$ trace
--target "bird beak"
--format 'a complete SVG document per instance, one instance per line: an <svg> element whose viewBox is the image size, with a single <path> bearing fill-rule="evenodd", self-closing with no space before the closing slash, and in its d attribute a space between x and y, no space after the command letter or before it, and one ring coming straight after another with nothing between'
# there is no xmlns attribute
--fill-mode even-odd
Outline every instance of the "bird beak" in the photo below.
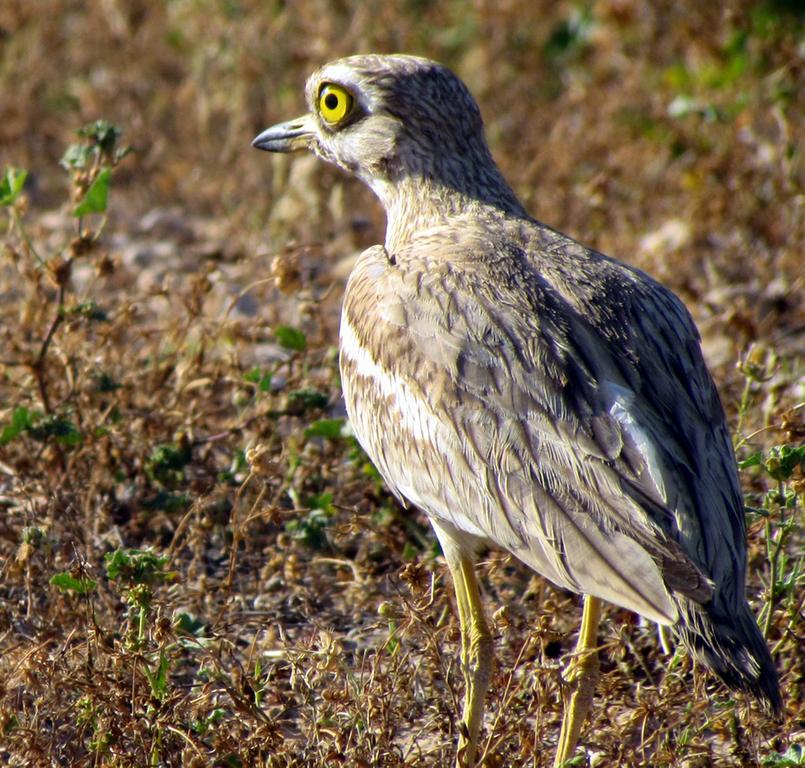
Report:
<svg viewBox="0 0 805 768"><path fill-rule="evenodd" d="M308 148L311 140L315 133L310 114L289 121L277 124L261 132L252 142L252 146L258 149L273 152L281 152L285 153Z"/></svg>

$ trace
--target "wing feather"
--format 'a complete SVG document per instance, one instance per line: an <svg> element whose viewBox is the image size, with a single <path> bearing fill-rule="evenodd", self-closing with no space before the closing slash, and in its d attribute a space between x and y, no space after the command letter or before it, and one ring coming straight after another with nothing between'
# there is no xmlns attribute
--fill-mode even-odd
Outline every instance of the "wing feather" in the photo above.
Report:
<svg viewBox="0 0 805 768"><path fill-rule="evenodd" d="M726 548L736 565L739 537L743 535L739 488L729 469L731 449L721 406L700 353L695 327L678 299L654 281L536 224L519 232L491 239L469 230L446 237L444 231L427 232L392 261L377 249L360 261L351 278L343 312L363 345L379 350L379 366L414 390L440 425L438 452L471 479L449 478L452 491L440 494L430 476L428 492L416 491L427 514L454 522L463 514L475 536L480 531L561 585L597 595L661 621L674 622L678 615L671 592L701 603L711 599L719 560L715 553ZM411 489L416 482L403 444L384 453L384 477L393 488ZM488 242L504 243L490 252Z"/></svg>

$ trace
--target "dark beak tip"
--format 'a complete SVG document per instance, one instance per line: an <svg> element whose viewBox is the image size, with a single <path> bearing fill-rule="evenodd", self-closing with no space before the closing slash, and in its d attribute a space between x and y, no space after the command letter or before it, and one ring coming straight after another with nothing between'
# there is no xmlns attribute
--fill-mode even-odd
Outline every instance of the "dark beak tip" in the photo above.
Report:
<svg viewBox="0 0 805 768"><path fill-rule="evenodd" d="M292 152L303 148L305 143L305 137L310 134L305 122L305 117L293 120L271 126L257 135L251 142L252 147L263 151L285 153Z"/></svg>
<svg viewBox="0 0 805 768"><path fill-rule="evenodd" d="M267 130L258 134L251 142L251 146L256 149L264 151L270 151L272 148L272 140L275 141L276 137L272 135L266 135L270 132Z"/></svg>

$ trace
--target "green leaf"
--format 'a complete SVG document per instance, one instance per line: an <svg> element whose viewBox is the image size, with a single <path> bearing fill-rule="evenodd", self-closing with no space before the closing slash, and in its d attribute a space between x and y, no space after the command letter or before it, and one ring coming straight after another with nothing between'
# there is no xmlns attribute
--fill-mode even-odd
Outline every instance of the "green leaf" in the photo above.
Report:
<svg viewBox="0 0 805 768"><path fill-rule="evenodd" d="M805 445L798 446L782 445L771 447L763 464L765 470L772 479L782 482L790 479L797 467L801 465L805 468Z"/></svg>
<svg viewBox="0 0 805 768"><path fill-rule="evenodd" d="M267 371L265 372L256 366L244 375L244 380L258 385L258 389L262 392L266 392L270 391L272 382L272 373Z"/></svg>
<svg viewBox="0 0 805 768"><path fill-rule="evenodd" d="M237 450L232 456L229 468L219 473L218 478L219 482L226 483L235 483L238 475L244 473L248 473L249 469L249 465L245 457L245 452L242 450Z"/></svg>
<svg viewBox="0 0 805 768"><path fill-rule="evenodd" d="M73 211L72 215L77 218L94 213L101 213L105 212L107 207L108 193L111 176L111 168L103 168L92 183L82 199Z"/></svg>
<svg viewBox="0 0 805 768"><path fill-rule="evenodd" d="M98 120L77 130L76 134L83 140L68 146L59 163L68 171L82 171L90 167L95 163L114 166L131 151L130 147L117 148L117 142L123 132L118 127L104 120Z"/></svg>
<svg viewBox="0 0 805 768"><path fill-rule="evenodd" d="M323 408L327 406L329 399L327 395L314 389L306 388L305 389L295 390L289 393L289 400L295 408L301 406L302 410L313 408Z"/></svg>
<svg viewBox="0 0 805 768"><path fill-rule="evenodd" d="M41 545L45 538L44 532L39 528L35 526L25 526L22 531L22 542L37 549Z"/></svg>
<svg viewBox="0 0 805 768"><path fill-rule="evenodd" d="M744 469L760 465L762 461L762 452L755 452L743 460L738 462L739 469Z"/></svg>
<svg viewBox="0 0 805 768"><path fill-rule="evenodd" d="M301 331L292 327L281 325L276 328L275 332L278 342L282 347L296 351L304 351L306 348L306 335Z"/></svg>
<svg viewBox="0 0 805 768"><path fill-rule="evenodd" d="M321 493L310 497L305 500L305 504L310 507L313 511L319 510L329 516L334 514L335 510L333 506L333 494L329 492L323 492Z"/></svg>
<svg viewBox="0 0 805 768"><path fill-rule="evenodd" d="M42 442L54 439L61 445L68 447L74 447L82 443L84 438L82 434L71 421L55 414L51 414L30 425L27 429L33 438Z"/></svg>
<svg viewBox="0 0 805 768"><path fill-rule="evenodd" d="M114 392L122 387L112 376L105 372L102 371L94 375L95 383L95 387L98 393L105 394Z"/></svg>
<svg viewBox="0 0 805 768"><path fill-rule="evenodd" d="M760 763L764 766L773 766L776 768L792 768L805 765L805 747L800 744L792 744L785 753L774 753L764 757Z"/></svg>
<svg viewBox="0 0 805 768"><path fill-rule="evenodd" d="M305 517L290 520L286 522L285 529L294 539L315 550L321 550L328 546L326 531L330 516L323 509L312 509Z"/></svg>
<svg viewBox="0 0 805 768"><path fill-rule="evenodd" d="M595 25L592 13L587 9L574 11L566 18L554 25L543 48L544 55L554 63L576 56L588 47Z"/></svg>
<svg viewBox="0 0 805 768"><path fill-rule="evenodd" d="M186 612L182 612L176 617L175 622L176 628L179 632L197 637L203 636L205 631L206 625L199 619L192 614Z"/></svg>
<svg viewBox="0 0 805 768"><path fill-rule="evenodd" d="M407 562L411 562L415 561L418 555L418 549L410 542L406 540L401 554L403 561Z"/></svg>
<svg viewBox="0 0 805 768"><path fill-rule="evenodd" d="M343 418L332 418L330 419L321 419L314 422L304 431L304 437L308 439L314 437L319 437L334 440L342 437L342 431L345 421Z"/></svg>
<svg viewBox="0 0 805 768"><path fill-rule="evenodd" d="M23 407L18 407L13 410L11 423L5 426L0 434L0 445L5 445L18 437L23 432L31 427L36 421L38 414L29 412L27 408Z"/></svg>
<svg viewBox="0 0 805 768"><path fill-rule="evenodd" d="M168 673L170 665L170 660L164 651L160 651L159 662L155 671L150 671L146 665L144 671L150 685L152 696L158 700L162 700L168 692Z"/></svg>
<svg viewBox="0 0 805 768"><path fill-rule="evenodd" d="M165 556L159 556L148 550L128 549L119 548L104 556L108 578L113 581L120 581L131 585L160 583L173 581L177 576L176 572L164 571L163 567L168 563L169 558Z"/></svg>
<svg viewBox="0 0 805 768"><path fill-rule="evenodd" d="M73 576L68 572L60 572L51 577L50 584L58 588L63 592L72 591L79 595L85 595L93 591L96 587L96 581L87 577L81 577L77 578Z"/></svg>
<svg viewBox="0 0 805 768"><path fill-rule="evenodd" d="M150 480L161 483L164 485L181 481L184 475L184 468L192 459L192 450L189 445L172 443L173 444L160 444L155 447L145 463L145 471Z"/></svg>
<svg viewBox="0 0 805 768"><path fill-rule="evenodd" d="M191 729L196 733L203 736L214 726L223 721L227 714L226 710L222 708L215 708L204 720L195 720L191 721Z"/></svg>
<svg viewBox="0 0 805 768"><path fill-rule="evenodd" d="M90 164L95 153L93 148L84 144L77 143L69 145L60 160L60 165L67 170L82 170Z"/></svg>
<svg viewBox="0 0 805 768"><path fill-rule="evenodd" d="M82 302L69 309L68 314L79 316L91 321L108 322L108 316L104 310L103 311L95 301L90 299Z"/></svg>
<svg viewBox="0 0 805 768"><path fill-rule="evenodd" d="M154 498L142 502L144 508L151 510L162 510L169 514L184 512L192 503L191 499L187 494L181 493L174 493L164 490L159 490Z"/></svg>
<svg viewBox="0 0 805 768"><path fill-rule="evenodd" d="M13 205L16 201L21 193L28 174L27 170L8 167L0 181L0 205L6 207Z"/></svg>
<svg viewBox="0 0 805 768"><path fill-rule="evenodd" d="M111 152L114 148L117 141L122 134L122 130L117 126L103 119L99 119L92 123L90 123L77 130L77 135L87 140L92 144L97 146L103 152Z"/></svg>

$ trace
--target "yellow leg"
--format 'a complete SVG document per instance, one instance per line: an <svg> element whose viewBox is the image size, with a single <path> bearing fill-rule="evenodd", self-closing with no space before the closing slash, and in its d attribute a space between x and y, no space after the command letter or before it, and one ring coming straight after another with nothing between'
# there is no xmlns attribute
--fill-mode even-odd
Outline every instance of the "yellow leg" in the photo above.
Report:
<svg viewBox="0 0 805 768"><path fill-rule="evenodd" d="M565 710L554 764L554 768L558 768L573 757L579 738L582 725L592 707L594 693L599 671L597 647L597 636L601 613L601 600L585 594L582 621L575 654L564 675L567 690L563 694Z"/></svg>
<svg viewBox="0 0 805 768"><path fill-rule="evenodd" d="M464 552L446 531L434 525L454 583L462 640L461 660L465 681L464 704L456 760L456 768L470 768L474 766L483 716L484 698L490 682L493 658L493 648L492 637L485 618L479 587L474 571L472 558Z"/></svg>

